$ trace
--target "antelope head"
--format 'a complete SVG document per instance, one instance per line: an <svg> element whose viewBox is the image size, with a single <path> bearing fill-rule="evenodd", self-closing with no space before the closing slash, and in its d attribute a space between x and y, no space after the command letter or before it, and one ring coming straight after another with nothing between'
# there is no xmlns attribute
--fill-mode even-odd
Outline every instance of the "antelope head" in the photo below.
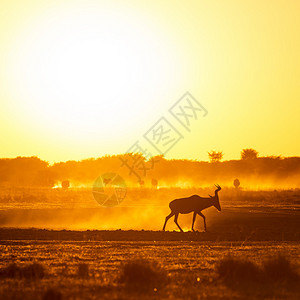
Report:
<svg viewBox="0 0 300 300"><path fill-rule="evenodd" d="M218 184L214 185L218 188L215 190L215 196L213 197L214 199L214 206L220 211L221 211L221 207L220 205L218 193L221 189L221 188Z"/></svg>

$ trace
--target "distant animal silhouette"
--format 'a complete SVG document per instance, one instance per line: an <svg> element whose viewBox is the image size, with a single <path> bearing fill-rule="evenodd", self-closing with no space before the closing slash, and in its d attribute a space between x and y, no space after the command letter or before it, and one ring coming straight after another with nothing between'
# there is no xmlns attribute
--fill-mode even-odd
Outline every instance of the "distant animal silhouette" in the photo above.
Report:
<svg viewBox="0 0 300 300"><path fill-rule="evenodd" d="M158 180L156 179L152 178L151 184L152 182L152 187L153 189L157 189L158 184Z"/></svg>
<svg viewBox="0 0 300 300"><path fill-rule="evenodd" d="M194 211L192 225L192 231L194 231L194 225L197 213L203 218L204 222L204 230L207 231L205 216L200 212L207 208L212 206L216 207L221 212L221 207L220 205L218 193L222 188L218 185L214 185L218 188L215 191L215 197L208 195L211 197L206 198L195 195L185 198L176 199L170 202L169 206L172 212L166 217L163 229L164 231L168 220L174 215L174 221L176 225L177 225L181 232L184 232L180 226L177 221L179 213L183 214L187 214Z"/></svg>
<svg viewBox="0 0 300 300"><path fill-rule="evenodd" d="M240 185L240 183L239 179L236 178L233 183L236 189L238 189Z"/></svg>
<svg viewBox="0 0 300 300"><path fill-rule="evenodd" d="M141 188L145 187L144 186L144 180L139 180L140 189Z"/></svg>
<svg viewBox="0 0 300 300"><path fill-rule="evenodd" d="M66 189L65 190L69 188L70 186L70 182L67 180L65 180L61 182L62 189Z"/></svg>

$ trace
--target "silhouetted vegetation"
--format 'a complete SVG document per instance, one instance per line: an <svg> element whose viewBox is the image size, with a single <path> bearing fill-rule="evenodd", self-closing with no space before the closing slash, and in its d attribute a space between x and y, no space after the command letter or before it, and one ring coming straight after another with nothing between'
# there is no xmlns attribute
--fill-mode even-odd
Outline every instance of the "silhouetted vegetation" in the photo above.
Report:
<svg viewBox="0 0 300 300"><path fill-rule="evenodd" d="M80 263L79 265L78 263L77 275L80 277L89 277L89 265L85 263Z"/></svg>
<svg viewBox="0 0 300 300"><path fill-rule="evenodd" d="M208 152L208 154L210 162L214 163L215 162L220 162L222 159L224 155L221 151L210 151L212 152Z"/></svg>
<svg viewBox="0 0 300 300"><path fill-rule="evenodd" d="M15 270L12 275L1 277L0 299L40 299L47 300L76 299L203 299L299 299L299 278L296 267L299 268L299 250L298 243L278 242L271 242L248 243L245 247L238 243L216 242L216 236L209 242L194 243L188 238L184 240L180 239L183 235L179 233L169 233L169 239L161 242L155 242L157 238L145 241L137 241L138 232L131 231L134 240L122 239L118 242L112 242L111 233L106 232L110 242L104 242L101 235L99 241L87 242L83 243L67 236L61 242L53 239L49 242L32 240L33 235L27 237L31 239L26 242L19 239L14 241L2 239L2 247L3 251L2 264L5 260L9 267L1 268L0 271ZM43 260L48 270L47 276L37 281L31 281L26 280L35 277L19 276L19 270L23 269L22 264L10 265L15 259L14 253L18 253L18 261L31 261L34 257ZM92 276L86 277L77 275L85 273L87 264L83 263L83 273L61 273L60 268L67 264L72 271L79 269L78 261L88 261L93 268ZM289 258L274 255L278 249ZM222 258L225 252L229 250L233 257ZM174 235L179 235L178 241L172 240ZM91 236L94 232L88 230L87 234ZM272 252L274 257L268 259ZM154 234L150 230L147 234ZM191 232L190 236L197 236ZM66 230L62 234L68 234ZM184 234L187 238L190 234ZM31 251L27 251L30 245Z"/></svg>
<svg viewBox="0 0 300 300"><path fill-rule="evenodd" d="M40 279L44 277L45 275L45 271L44 266L38 263L34 263L24 266L25 267L18 266L14 263L11 264L1 269L0 270L0 277L5 278L17 278L36 279Z"/></svg>
<svg viewBox="0 0 300 300"><path fill-rule="evenodd" d="M48 288L44 294L42 299L45 300L61 300L62 298L62 293L58 290L54 288L49 288L49 290Z"/></svg>
<svg viewBox="0 0 300 300"><path fill-rule="evenodd" d="M0 159L0 185L8 184L14 186L38 186L51 187L55 184L56 176L51 168L49 168L49 164L47 162L43 161L36 157L19 157L12 159Z"/></svg>
<svg viewBox="0 0 300 300"><path fill-rule="evenodd" d="M260 266L253 262L249 260L241 258L235 258L230 256L222 259L217 265L216 269L219 277L223 279L227 284L236 286L237 285L246 283L247 284L251 283L254 284L278 283L278 282L287 284L289 285L294 284L299 282L299 275L296 270L296 267L286 258L280 255L263 261L262 266Z"/></svg>
<svg viewBox="0 0 300 300"><path fill-rule="evenodd" d="M141 290L149 289L160 288L167 284L168 280L167 272L155 261L149 261L142 259L134 259L136 260L129 261L124 264L121 269L121 273L119 279L120 283L124 283L127 287L136 289Z"/></svg>
<svg viewBox="0 0 300 300"><path fill-rule="evenodd" d="M299 274L297 273L295 265L294 265L285 257L281 255L276 256L278 257L271 258L263 262L263 267L264 273L266 278L268 278L273 281L285 282L292 283L297 282L299 279Z"/></svg>
<svg viewBox="0 0 300 300"><path fill-rule="evenodd" d="M258 156L258 152L256 150L249 148L247 149L243 149L241 153L241 159L245 160L246 159L256 159Z"/></svg>
<svg viewBox="0 0 300 300"><path fill-rule="evenodd" d="M257 281L260 274L260 270L258 266L254 263L250 261L240 258L234 258L229 256L221 260L217 266L217 273L225 282L230 283L250 282Z"/></svg>
<svg viewBox="0 0 300 300"><path fill-rule="evenodd" d="M153 187L153 177L158 183L158 187L165 186L179 186L183 187L192 186L203 186L218 182L223 185L227 185L231 186L234 178L238 178L243 183L243 187L256 186L269 186L276 185L280 186L298 187L300 184L299 178L300 170L300 157L290 157L286 158L276 157L260 157L251 159L257 157L257 152L252 149L243 149L242 160L233 160L216 163L211 163L202 161L182 160L167 160L160 156L153 159L157 162L153 164L142 156L134 157L147 168L141 172L143 176L141 179L145 184L141 186L147 188ZM19 157L12 159L0 159L0 186L13 187L40 187L49 188L56 185L64 188L84 185L91 186L99 175L116 170L125 180L127 185L136 187L140 186L138 178L134 175L128 167L124 166L120 168L122 164L120 158L124 158L124 154L123 155L107 156L96 159L88 159L80 161L70 161L58 163L50 165L36 157ZM212 162L218 161L218 158L213 158ZM218 152L219 159L222 153Z"/></svg>

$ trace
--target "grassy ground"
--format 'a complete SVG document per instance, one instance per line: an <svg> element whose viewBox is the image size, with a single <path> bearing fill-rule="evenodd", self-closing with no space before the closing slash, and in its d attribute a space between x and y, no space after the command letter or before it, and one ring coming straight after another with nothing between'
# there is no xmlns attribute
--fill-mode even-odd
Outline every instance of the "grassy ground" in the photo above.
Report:
<svg viewBox="0 0 300 300"><path fill-rule="evenodd" d="M253 278L249 281L248 277L243 281L238 281L230 272L225 279L218 267L221 261L229 256L238 259L255 263L259 267L267 260L280 254L288 258L299 273L299 262L300 252L299 243L291 242L259 242L253 243L203 242L100 242L32 241L1 241L1 264L2 270L13 262L21 268L35 262L44 267L44 275L30 276L23 277L19 275L15 275L11 278L2 275L0 293L2 299L42 299L48 289L53 289L61 294L62 299L156 299L160 298L169 299L198 299L202 298L219 299L232 299L247 298L251 299L274 298L280 298L297 299L300 295L298 281L291 283L289 275L278 281L268 281L263 285ZM152 270L139 270L140 266L135 264L124 276L124 266L132 261L137 262L143 259L150 262ZM278 266L277 271L282 270L282 266ZM151 263L154 261L159 262L159 265ZM231 274L235 282L230 280ZM246 268L245 273L250 271ZM160 280L156 281L157 276Z"/></svg>

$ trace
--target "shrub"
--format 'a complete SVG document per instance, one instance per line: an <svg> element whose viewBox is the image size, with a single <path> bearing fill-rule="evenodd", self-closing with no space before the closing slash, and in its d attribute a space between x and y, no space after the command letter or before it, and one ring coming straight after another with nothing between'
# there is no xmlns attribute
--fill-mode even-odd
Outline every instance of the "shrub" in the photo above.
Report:
<svg viewBox="0 0 300 300"><path fill-rule="evenodd" d="M220 162L222 159L224 155L223 152L219 151L210 151L212 152L208 152L208 157L209 155L210 162L214 163L215 162Z"/></svg>
<svg viewBox="0 0 300 300"><path fill-rule="evenodd" d="M247 281L247 282L251 282L255 281L259 276L260 278L260 270L258 266L252 262L247 260L234 258L229 256L230 257L223 258L219 263L217 266L217 272L220 278L224 279L227 282L231 282L233 283Z"/></svg>
<svg viewBox="0 0 300 300"><path fill-rule="evenodd" d="M78 264L77 275L80 277L88 277L89 275L89 265L84 263L80 263L82 264Z"/></svg>
<svg viewBox="0 0 300 300"><path fill-rule="evenodd" d="M60 300L62 299L62 295L61 292L53 288L49 288L44 294L42 299L45 300Z"/></svg>
<svg viewBox="0 0 300 300"><path fill-rule="evenodd" d="M127 262L123 265L121 269L121 273L119 281L129 287L133 287L138 289L155 288L161 288L167 284L168 279L167 272L156 262L152 262L142 259L138 259Z"/></svg>
<svg viewBox="0 0 300 300"><path fill-rule="evenodd" d="M14 263L11 264L6 267L3 267L0 271L0 276L6 278L15 278L20 276L20 268Z"/></svg>
<svg viewBox="0 0 300 300"><path fill-rule="evenodd" d="M45 272L44 268L41 264L37 263L33 263L29 265L22 267L20 267L13 263L5 267L0 270L0 276L6 278L17 278L36 279L40 279L44 277L45 276Z"/></svg>
<svg viewBox="0 0 300 300"><path fill-rule="evenodd" d="M34 263L32 264L31 264L22 268L21 271L21 276L25 278L38 279L40 279L44 277L45 275L44 266L38 263Z"/></svg>
<svg viewBox="0 0 300 300"><path fill-rule="evenodd" d="M258 152L256 150L249 148L247 149L243 149L241 153L241 159L243 160L252 159L256 159L258 156Z"/></svg>
<svg viewBox="0 0 300 300"><path fill-rule="evenodd" d="M299 275L296 270L289 260L284 257L279 255L279 256L270 259L263 262L261 268L256 264L248 260L241 259L235 258L230 257L224 258L218 264L216 269L219 276L221 278L227 283L225 284L234 285L237 283L254 283L258 285L265 284L275 284L279 282L290 284L298 283L299 279Z"/></svg>
<svg viewBox="0 0 300 300"><path fill-rule="evenodd" d="M295 268L288 259L280 255L276 256L278 257L272 258L263 262L263 268L264 274L267 280L268 279L274 281L284 281L288 283L292 283L298 280L299 280L299 276L295 269Z"/></svg>

